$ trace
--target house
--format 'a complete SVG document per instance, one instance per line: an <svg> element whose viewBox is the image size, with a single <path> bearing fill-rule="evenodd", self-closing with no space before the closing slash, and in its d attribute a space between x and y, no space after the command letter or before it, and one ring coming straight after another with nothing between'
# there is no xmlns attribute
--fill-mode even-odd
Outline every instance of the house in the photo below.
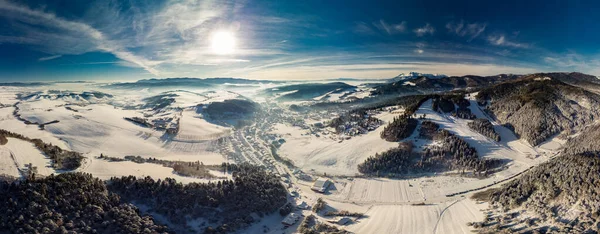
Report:
<svg viewBox="0 0 600 234"><path fill-rule="evenodd" d="M322 193L325 193L328 188L331 184L331 182L330 180L326 178L320 177L314 183L311 189L314 191Z"/></svg>
<svg viewBox="0 0 600 234"><path fill-rule="evenodd" d="M286 216L284 220L282 222L283 225L287 226L291 226L293 225L299 220L300 216L298 214L294 213L290 213L290 214Z"/></svg>
<svg viewBox="0 0 600 234"><path fill-rule="evenodd" d="M299 208L298 209L304 210L309 209L309 208L308 204L304 201L303 201L295 207Z"/></svg>
<svg viewBox="0 0 600 234"><path fill-rule="evenodd" d="M340 225L345 225L353 221L352 220L350 217L340 217L342 218L338 218L330 220L327 222L334 223Z"/></svg>

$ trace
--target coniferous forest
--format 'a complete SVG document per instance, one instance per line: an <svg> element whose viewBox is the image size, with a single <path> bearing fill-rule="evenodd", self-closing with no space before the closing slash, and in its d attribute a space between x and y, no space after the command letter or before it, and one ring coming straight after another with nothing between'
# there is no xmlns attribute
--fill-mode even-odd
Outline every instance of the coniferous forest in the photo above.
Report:
<svg viewBox="0 0 600 234"><path fill-rule="evenodd" d="M160 233L169 232L166 226L156 224L150 216L141 215L137 207L121 201L118 195L109 191L103 181L93 177L89 174L79 173L67 173L56 176L50 176L40 179L31 178L21 181L12 182L0 181L0 206L2 210L0 219L0 232L7 233Z"/></svg>
<svg viewBox="0 0 600 234"><path fill-rule="evenodd" d="M31 177L25 180L9 182L4 180L0 182L0 205L3 209L0 219L0 230L5 230L9 233L66 233L70 232L81 233L146 233L187 232L192 231L186 221L190 219L204 219L206 225L198 232L211 233L228 233L247 226L256 220L252 214L257 214L261 216L275 212L287 202L287 191L276 176L265 171L260 167L246 164L232 166L233 180L205 183L191 183L184 185L172 179L156 180L149 177L139 178L131 176L112 179L106 182L83 173L68 173L40 178ZM138 207L144 207L144 211L164 217L172 229L168 229L164 224L158 224L150 215L143 215Z"/></svg>
<svg viewBox="0 0 600 234"><path fill-rule="evenodd" d="M501 139L500 135L496 132L491 122L487 119L483 119L479 118L481 119L476 119L468 124L469 127L474 130L483 135L496 141L500 141Z"/></svg>

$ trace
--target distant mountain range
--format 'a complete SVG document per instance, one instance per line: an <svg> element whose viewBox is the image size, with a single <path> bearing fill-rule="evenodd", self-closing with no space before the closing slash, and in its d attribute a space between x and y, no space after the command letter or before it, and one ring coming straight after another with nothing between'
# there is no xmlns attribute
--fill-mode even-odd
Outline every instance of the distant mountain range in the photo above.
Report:
<svg viewBox="0 0 600 234"><path fill-rule="evenodd" d="M148 79L139 80L135 82L129 82L115 83L107 85L106 87L111 88L131 88L174 87L188 87L195 88L210 87L220 85L232 84L237 85L248 85L266 83L282 83L283 81L258 80L254 80L239 78L169 78L159 79L154 78Z"/></svg>
<svg viewBox="0 0 600 234"><path fill-rule="evenodd" d="M446 75L442 74L431 74L414 72L410 72L406 74L405 73L401 73L397 76L389 80L391 81L389 82L406 81L416 79L422 77L426 77L430 79L436 79L448 77Z"/></svg>

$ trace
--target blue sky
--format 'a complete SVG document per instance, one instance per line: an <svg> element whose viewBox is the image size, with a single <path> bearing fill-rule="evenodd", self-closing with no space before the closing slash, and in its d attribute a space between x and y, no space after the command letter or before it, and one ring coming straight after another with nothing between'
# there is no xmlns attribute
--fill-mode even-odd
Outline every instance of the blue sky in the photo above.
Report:
<svg viewBox="0 0 600 234"><path fill-rule="evenodd" d="M142 0L102 1L12 1L0 0L0 81L55 80L132 80L159 77L238 77L256 79L280 79L302 80L336 78L389 78L403 72L415 71L429 73L490 75L501 73L529 73L545 71L578 71L600 76L600 32L598 28L600 3L596 1L437 1L428 0L412 1L226 1L146 1ZM226 52L218 49L225 42Z"/></svg>

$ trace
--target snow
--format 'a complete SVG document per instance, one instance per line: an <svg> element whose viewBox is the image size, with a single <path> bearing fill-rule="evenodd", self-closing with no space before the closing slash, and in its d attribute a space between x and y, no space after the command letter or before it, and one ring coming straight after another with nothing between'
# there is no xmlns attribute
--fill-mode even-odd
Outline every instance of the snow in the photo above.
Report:
<svg viewBox="0 0 600 234"><path fill-rule="evenodd" d="M442 128L449 131L465 140L468 144L476 149L480 157L489 158L493 158L508 159L512 160L513 166L523 169L527 168L540 162L540 160L532 160L530 157L538 155L538 149L534 148L524 141L519 139L508 129L491 120L495 129L501 137L501 141L497 142L470 129L467 124L472 120L462 119L439 113L432 110L432 101L429 100L420 107L416 113L419 116L425 114L427 119L436 123ZM478 106L476 102L471 99L470 110L479 118L488 118Z"/></svg>
<svg viewBox="0 0 600 234"><path fill-rule="evenodd" d="M191 177L181 176L175 173L172 168L162 166L162 165L150 163L137 163L129 161L113 162L95 158L89 158L87 163L77 170L80 171L90 173L96 177L105 180L107 180L113 177L127 176L132 175L138 177L143 177L150 176L155 180L159 179L172 178L177 180L177 181L185 184L193 182L197 182L199 183L211 181L212 180L193 178ZM219 176L223 176L222 173L214 173Z"/></svg>
<svg viewBox="0 0 600 234"><path fill-rule="evenodd" d="M23 166L21 165L17 165L15 161L13 159L8 148L4 146L0 146L0 175L9 175L15 177L20 177L19 167Z"/></svg>
<svg viewBox="0 0 600 234"><path fill-rule="evenodd" d="M347 230L357 233L451 233L469 233L473 230L465 224L469 222L474 222L483 220L484 216L479 210L487 207L483 204L475 204L472 200L466 199L451 201L438 204L413 206L409 205L396 206L394 205L380 205L371 207L365 214L368 218L358 220L358 222L347 226Z"/></svg>
<svg viewBox="0 0 600 234"><path fill-rule="evenodd" d="M20 134L30 138L37 138L42 140L46 143L50 143L54 145L58 146L64 149L70 149L64 141L55 136L51 133L47 131L41 131L37 125L27 125L20 121L16 119L13 115L14 107L6 107L4 108L0 108L0 129L2 129Z"/></svg>
<svg viewBox="0 0 600 234"><path fill-rule="evenodd" d="M56 137L68 142L69 149L89 155L97 156L102 154L114 157L123 157L129 155L139 155L145 157L153 157L165 159L179 159L189 161L195 161L199 160L210 164L224 162L223 157L216 153L208 151L210 144L206 142L194 143L171 141L162 131L158 131L137 125L123 119L123 117L143 117L137 110L126 110L106 104L95 104L87 105L84 110L73 112L60 107L60 101L41 100L19 104L20 112L23 118L33 121L46 122L59 119L60 123L46 125L46 130ZM191 132L195 131L188 128Z"/></svg>
<svg viewBox="0 0 600 234"><path fill-rule="evenodd" d="M5 149L9 152L9 157L13 157L11 156L11 152L14 157L14 165L18 165L20 168L25 169L25 165L31 163L33 167L37 167L37 174L46 176L51 174L55 174L57 172L52 167L51 160L39 150L31 143L26 141L14 138L8 138L8 143L0 148Z"/></svg>
<svg viewBox="0 0 600 234"><path fill-rule="evenodd" d="M397 146L399 143L392 142L388 142L380 138L380 132L384 129L382 127L363 135L356 136L341 142L325 137L317 137L311 134L302 134L307 132L297 127L277 123L274 127L274 133L282 135L286 141L280 148L278 152L282 155L294 161L295 165L303 169L323 173L339 175L354 175L358 172L357 165L362 162L368 157Z"/></svg>
<svg viewBox="0 0 600 234"><path fill-rule="evenodd" d="M200 142L208 140L214 140L231 134L231 128L221 126L207 122L202 116L196 114L194 110L189 110L189 109L182 112L182 116L180 120L180 128L175 140L179 141L190 142Z"/></svg>

